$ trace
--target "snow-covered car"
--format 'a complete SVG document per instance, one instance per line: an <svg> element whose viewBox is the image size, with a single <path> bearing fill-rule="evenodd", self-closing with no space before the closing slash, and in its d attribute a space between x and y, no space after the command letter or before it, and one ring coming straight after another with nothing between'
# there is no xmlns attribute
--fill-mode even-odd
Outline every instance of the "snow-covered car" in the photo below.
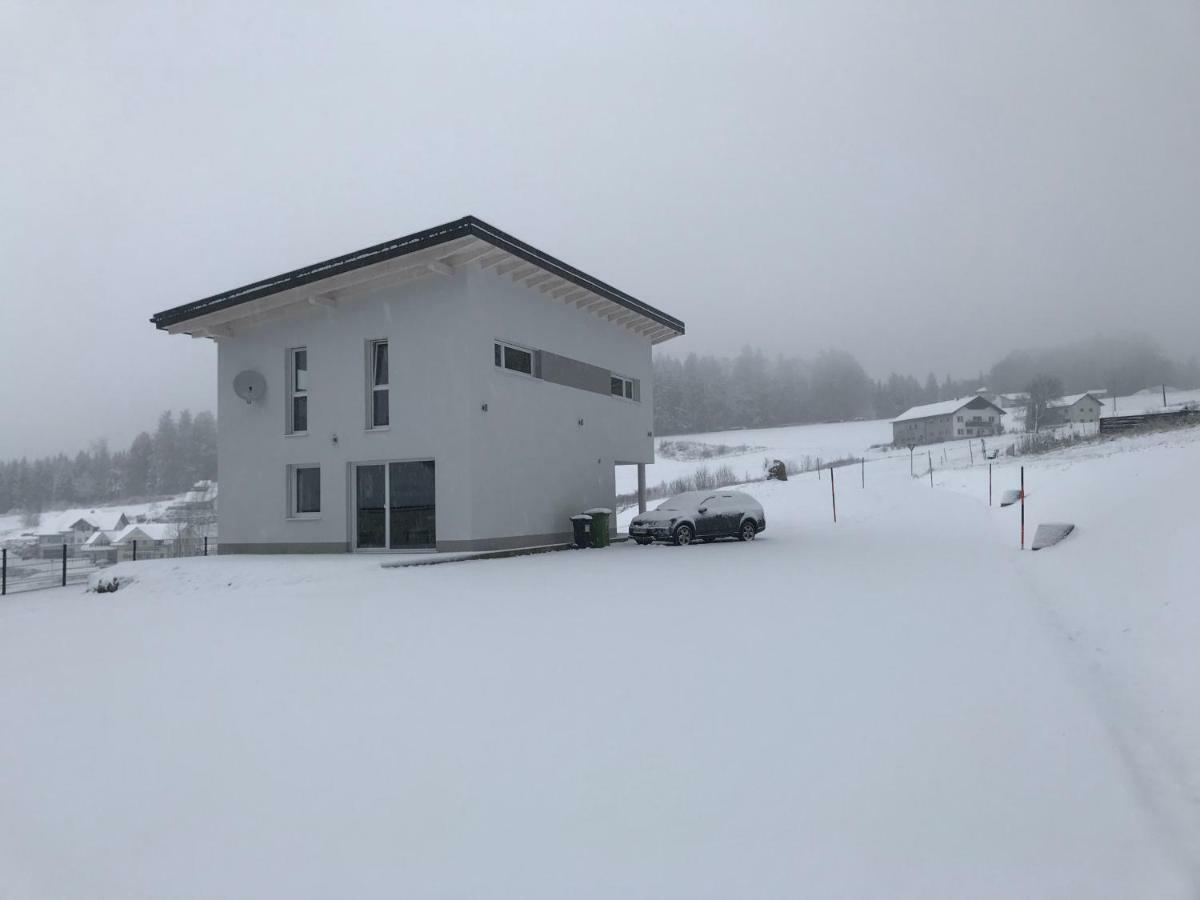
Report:
<svg viewBox="0 0 1200 900"><path fill-rule="evenodd" d="M767 526L762 506L752 497L744 493L733 491L695 491L681 494L664 501L655 510L641 513L632 520L629 526L629 534L639 544L649 544L655 541L669 541L679 545L688 545L699 539L705 542L724 537L734 537L744 541L750 541Z"/></svg>

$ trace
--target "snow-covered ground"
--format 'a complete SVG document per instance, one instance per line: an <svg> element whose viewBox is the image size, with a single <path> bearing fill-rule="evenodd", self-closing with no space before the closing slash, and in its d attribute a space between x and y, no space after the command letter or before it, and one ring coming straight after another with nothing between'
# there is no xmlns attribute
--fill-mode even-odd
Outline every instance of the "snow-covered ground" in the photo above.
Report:
<svg viewBox="0 0 1200 900"><path fill-rule="evenodd" d="M1179 408L1188 404L1200 404L1200 390L1192 390L1184 391L1168 389L1166 393L1166 407L1163 403L1163 395L1158 389L1146 389L1133 395L1114 398L1105 398L1101 417L1111 416L1130 415L1162 411L1166 409Z"/></svg>
<svg viewBox="0 0 1200 900"><path fill-rule="evenodd" d="M118 565L139 580L105 596L64 589L6 598L0 605L0 869L4 898L285 897L1195 897L1200 890L1200 614L1190 553L1200 539L1200 431L1108 441L1026 461L1029 524L1065 518L1079 527L1061 546L1034 554L1017 550L1017 510L987 507L986 467L935 468L934 483L909 477L907 459L869 462L865 490L852 469L838 471L838 524L831 523L828 474L748 486L767 508L768 530L753 544L634 547L388 570L374 557L189 559ZM874 442L832 433L811 443L828 452ZM1016 485L1016 462L994 468L995 490ZM721 443L765 444L743 432L723 435Z"/></svg>

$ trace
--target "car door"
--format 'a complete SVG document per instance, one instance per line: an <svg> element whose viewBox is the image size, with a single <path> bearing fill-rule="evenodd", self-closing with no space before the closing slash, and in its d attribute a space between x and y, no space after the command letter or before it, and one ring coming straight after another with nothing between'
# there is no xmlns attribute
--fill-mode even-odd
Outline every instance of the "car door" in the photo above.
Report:
<svg viewBox="0 0 1200 900"><path fill-rule="evenodd" d="M744 511L743 506L734 495L718 495L716 499L719 521L719 533L725 535L736 535L739 531Z"/></svg>
<svg viewBox="0 0 1200 900"><path fill-rule="evenodd" d="M710 537L720 534L720 512L716 496L708 496L698 503L695 516L696 534L700 537Z"/></svg>

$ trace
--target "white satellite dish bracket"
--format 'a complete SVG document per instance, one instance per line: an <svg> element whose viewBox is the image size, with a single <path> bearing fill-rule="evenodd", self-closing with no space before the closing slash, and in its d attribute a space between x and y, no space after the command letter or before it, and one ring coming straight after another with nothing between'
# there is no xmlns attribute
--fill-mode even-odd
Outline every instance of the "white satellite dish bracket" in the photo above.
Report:
<svg viewBox="0 0 1200 900"><path fill-rule="evenodd" d="M234 379L233 388L237 396L249 404L260 401L266 396L266 381L262 374L253 370L246 370L239 373Z"/></svg>

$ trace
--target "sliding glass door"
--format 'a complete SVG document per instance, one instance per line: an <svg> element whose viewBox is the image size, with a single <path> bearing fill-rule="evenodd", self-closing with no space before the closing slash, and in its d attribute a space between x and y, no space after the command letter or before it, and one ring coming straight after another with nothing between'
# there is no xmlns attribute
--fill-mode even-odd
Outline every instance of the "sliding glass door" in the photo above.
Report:
<svg viewBox="0 0 1200 900"><path fill-rule="evenodd" d="M432 548L436 545L435 488L435 463L430 460L356 465L355 469L356 523L356 549L409 549Z"/></svg>

